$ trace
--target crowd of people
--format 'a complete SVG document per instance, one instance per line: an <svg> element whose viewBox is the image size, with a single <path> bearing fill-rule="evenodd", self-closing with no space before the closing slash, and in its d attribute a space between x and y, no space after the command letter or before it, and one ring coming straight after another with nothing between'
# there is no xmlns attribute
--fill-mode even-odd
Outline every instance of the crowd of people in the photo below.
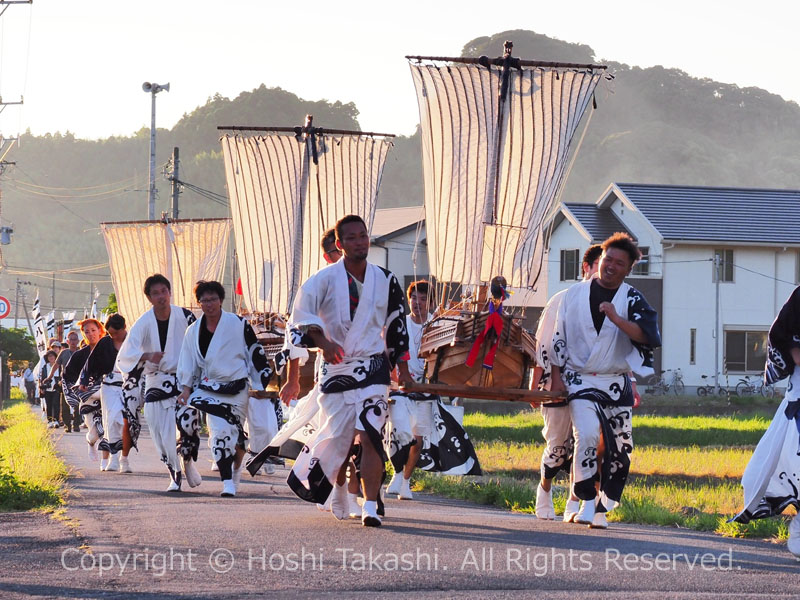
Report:
<svg viewBox="0 0 800 600"><path fill-rule="evenodd" d="M380 526L385 515L382 490L390 461L395 473L385 492L407 501L413 498L409 481L415 468L460 475L480 473L479 462L468 436L437 395L403 390L403 384L424 380L424 360L418 356L423 330L435 317L435 289L425 280L414 281L404 293L393 273L367 261L370 239L363 219L350 214L324 235L321 246L327 265L302 284L285 327L285 347L270 361L248 320L222 309L226 289L217 281L200 281L194 289L201 316L171 304L171 282L158 273L146 279L143 292L153 306L129 328L121 315L111 315L104 324L88 318L78 324L83 340L73 330L66 338L67 348L54 339L44 356L39 381L46 418L72 432L85 428L89 454L104 471L132 472L128 453L138 446L142 411L155 447L169 474L168 493L202 484L197 464L202 421L209 427L208 443L224 496L236 496L245 466L252 476L283 458L295 459L287 481L294 494L341 519L360 518L364 526ZM634 375L652 374L653 350L661 344L656 313L641 293L624 281L641 255L629 235L617 233L587 251L583 258L583 281L553 297L543 311L536 331L537 353L531 387L561 394L541 404L545 442L535 508L538 519L556 519L551 484L560 470L569 474L569 498L561 519L602 529L608 527L607 513L619 505L628 474L633 447L632 414L636 396ZM742 521L780 513L789 505L800 507L795 471L800 441L800 403L795 365L800 365L800 292L794 292L771 329L768 374L772 381L790 376L789 391L744 477L746 507L736 519ZM300 370L313 348L318 351L313 388L300 399ZM800 520L790 526L790 550L800 556ZM278 399L265 392L276 371L284 380ZM21 376L30 398L33 376L28 368ZM281 402L294 410L284 426Z"/></svg>
<svg viewBox="0 0 800 600"><path fill-rule="evenodd" d="M295 459L286 483L298 496L343 519L360 517L364 526L380 526L385 513L381 491L389 461L395 473L385 492L406 500L413 499L410 483L414 468L457 474L480 474L479 460L465 431L437 395L403 390L402 384L424 380L424 360L418 355L424 326L434 320L435 293L428 281L415 281L404 292L394 274L367 261L370 239L363 219L350 214L323 236L322 251L328 265L302 284L285 327L285 346L271 365L248 320L222 309L226 289L217 281L199 281L194 290L201 316L171 304L171 283L159 273L148 277L142 288L152 307L129 328L121 315L113 314L103 323L91 318L77 323L83 339L80 349L76 331L67 336L69 347L58 352L57 340L46 353L40 378L49 420L65 422L66 431L78 430L77 419L83 420L89 456L105 471L133 472L128 455L138 444L142 411L156 450L169 473L169 493L203 482L197 466L202 420L209 426L208 444L222 484L221 496L237 495L248 449L253 456L246 465L252 475L281 456ZM585 257L586 281L571 288L545 309L539 329L540 349L534 385L563 393L565 400L544 408L547 445L536 512L541 519L555 518L549 486L559 468L572 472L572 497L565 519L605 528L605 513L619 503L632 449L630 420L633 401L631 371L645 371L652 366L652 349L660 343L655 314L641 294L623 281L640 255L631 238L618 233ZM299 372L311 349L318 350L313 389L300 399ZM295 409L283 429L280 403L265 393L276 368L285 378L278 398Z"/></svg>

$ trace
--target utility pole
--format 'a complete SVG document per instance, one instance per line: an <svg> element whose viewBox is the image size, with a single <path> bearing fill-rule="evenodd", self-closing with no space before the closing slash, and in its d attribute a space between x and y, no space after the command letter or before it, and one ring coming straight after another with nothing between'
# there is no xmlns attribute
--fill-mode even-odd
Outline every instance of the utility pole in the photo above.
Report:
<svg viewBox="0 0 800 600"><path fill-rule="evenodd" d="M148 220L155 220L155 198L156 194L155 179L156 136L156 94L162 91L169 91L170 87L169 83L162 85L156 83L144 82L142 86L143 91L151 94L151 124L150 147L149 180L148 209Z"/></svg>
<svg viewBox="0 0 800 600"><path fill-rule="evenodd" d="M14 328L17 329L18 327L19 304L20 281L18 277L16 278L15 293L15 303Z"/></svg>
<svg viewBox="0 0 800 600"><path fill-rule="evenodd" d="M55 273L53 273L52 276L52 281L51 300L51 304L54 311L56 307L55 298L55 288L56 284Z"/></svg>
<svg viewBox="0 0 800 600"><path fill-rule="evenodd" d="M172 168L172 173L169 179L172 184L172 216L173 220L177 220L179 216L179 196L180 192L179 175L179 147L173 147Z"/></svg>
<svg viewBox="0 0 800 600"><path fill-rule="evenodd" d="M715 253L714 258L715 286L715 322L714 327L715 349L715 389L719 390L719 331L720 309L720 274L721 268L719 255Z"/></svg>
<svg viewBox="0 0 800 600"><path fill-rule="evenodd" d="M30 317L27 306L25 302L25 296L24 292L21 292L21 301L22 301L26 319L31 336L35 335L33 327L31 322Z"/></svg>

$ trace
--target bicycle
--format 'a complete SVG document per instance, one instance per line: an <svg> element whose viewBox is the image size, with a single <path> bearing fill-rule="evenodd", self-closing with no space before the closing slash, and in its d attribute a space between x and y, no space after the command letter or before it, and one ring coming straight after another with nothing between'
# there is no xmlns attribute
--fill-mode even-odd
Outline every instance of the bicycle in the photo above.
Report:
<svg viewBox="0 0 800 600"><path fill-rule="evenodd" d="M774 385L767 385L762 381L760 386L759 391L762 396L766 398L773 398L776 394L776 390Z"/></svg>
<svg viewBox="0 0 800 600"><path fill-rule="evenodd" d="M646 383L648 387L644 388L646 393L654 395L663 395L672 390L675 395L683 394L685 387L682 374L679 368L679 369L662 371L657 375L655 374L650 377ZM668 382L665 378L664 374L672 371L672 376Z"/></svg>
<svg viewBox="0 0 800 600"><path fill-rule="evenodd" d="M760 395L766 398L774 397L775 393L775 389L773 385L767 385L761 380L753 381L749 376L745 376L740 379L736 386L736 394L739 396L751 396Z"/></svg>
<svg viewBox="0 0 800 600"><path fill-rule="evenodd" d="M673 372L672 380L670 384L673 390L674 394L679 395L683 395L685 390L685 386L683 380L683 376L680 368L676 368Z"/></svg>
<svg viewBox="0 0 800 600"><path fill-rule="evenodd" d="M760 393L759 388L757 383L752 381L749 376L745 375L744 377L740 378L735 387L736 396L752 396L757 394L755 393Z"/></svg>
<svg viewBox="0 0 800 600"><path fill-rule="evenodd" d="M698 396L703 396L715 395L726 396L729 391L721 386L705 383L697 388L696 392ZM701 378L705 381L709 376L705 375L701 375Z"/></svg>

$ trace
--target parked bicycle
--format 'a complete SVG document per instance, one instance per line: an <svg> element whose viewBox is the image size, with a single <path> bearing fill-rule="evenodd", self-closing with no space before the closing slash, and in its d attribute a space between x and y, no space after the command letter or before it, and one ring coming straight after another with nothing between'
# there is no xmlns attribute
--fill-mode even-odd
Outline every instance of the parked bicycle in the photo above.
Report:
<svg viewBox="0 0 800 600"><path fill-rule="evenodd" d="M703 396L716 395L725 396L728 392L727 388L720 386L712 384L706 381L710 377L707 375L700 375L704 382L703 385L697 387L696 392L698 396Z"/></svg>
<svg viewBox="0 0 800 600"><path fill-rule="evenodd" d="M763 381L759 378L754 380L749 376L747 375L740 379L736 386L735 391L738 396L748 396L761 395L764 397L773 397L775 393L774 385L765 385Z"/></svg>
<svg viewBox="0 0 800 600"><path fill-rule="evenodd" d="M679 369L662 371L658 374L654 374L647 380L646 385L645 392L654 395L663 395L667 393L671 390L674 394L679 395L684 393L685 387L681 370ZM665 378L666 373L673 373L669 378Z"/></svg>

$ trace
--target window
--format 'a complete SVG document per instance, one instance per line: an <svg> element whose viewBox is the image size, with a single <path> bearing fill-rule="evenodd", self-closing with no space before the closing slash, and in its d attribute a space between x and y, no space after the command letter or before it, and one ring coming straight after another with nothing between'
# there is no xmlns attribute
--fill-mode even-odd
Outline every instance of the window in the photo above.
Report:
<svg viewBox="0 0 800 600"><path fill-rule="evenodd" d="M581 259L579 249L566 250L562 249L560 253L560 281L572 281L581 279Z"/></svg>
<svg viewBox="0 0 800 600"><path fill-rule="evenodd" d="M714 249L714 261L712 267L712 281L717 282L717 274L719 274L719 282L734 282L733 272L734 258L732 249Z"/></svg>
<svg viewBox="0 0 800 600"><path fill-rule="evenodd" d="M641 255L641 259L635 264L632 271L632 275L637 276L649 276L649 247L639 247Z"/></svg>
<svg viewBox="0 0 800 600"><path fill-rule="evenodd" d="M690 337L689 360L689 364L693 365L696 364L696 329L691 327L690 332Z"/></svg>
<svg viewBox="0 0 800 600"><path fill-rule="evenodd" d="M726 330L724 334L725 345L724 352L725 372L759 372L763 370L766 359L767 331L732 331Z"/></svg>

